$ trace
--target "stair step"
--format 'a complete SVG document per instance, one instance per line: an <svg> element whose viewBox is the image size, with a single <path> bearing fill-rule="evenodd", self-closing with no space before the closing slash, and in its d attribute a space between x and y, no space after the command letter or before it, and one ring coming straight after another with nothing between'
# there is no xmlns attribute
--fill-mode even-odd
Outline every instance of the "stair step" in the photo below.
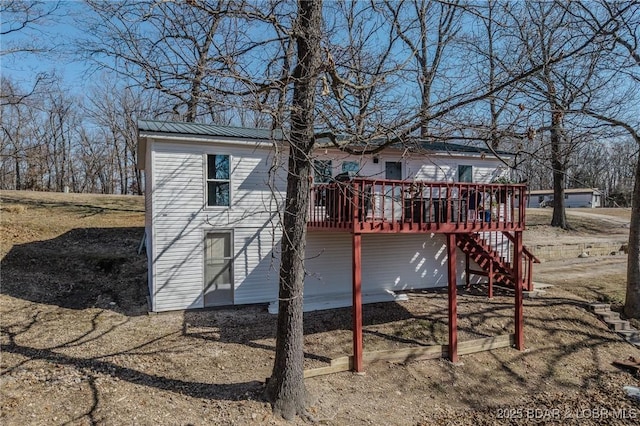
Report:
<svg viewBox="0 0 640 426"><path fill-rule="evenodd" d="M545 289L550 288L555 286L551 284L537 282L533 282L534 287L537 289Z"/></svg>
<svg viewBox="0 0 640 426"><path fill-rule="evenodd" d="M630 325L628 321L623 320L619 320L609 321L605 320L605 321L609 326L609 328L616 331L629 330L630 330Z"/></svg>
<svg viewBox="0 0 640 426"><path fill-rule="evenodd" d="M618 334L622 335L625 339L629 341L636 340L640 340L640 330L638 330L630 328L630 329L621 330L617 330Z"/></svg>
<svg viewBox="0 0 640 426"><path fill-rule="evenodd" d="M523 290L523 297L526 298L536 298L542 296L547 292L543 290L538 290L534 289L533 291L529 291Z"/></svg>
<svg viewBox="0 0 640 426"><path fill-rule="evenodd" d="M628 341L628 342L636 346L636 347L640 347L640 339L631 339L629 340Z"/></svg>
<svg viewBox="0 0 640 426"><path fill-rule="evenodd" d="M594 302L589 304L589 308L595 313L610 311L610 304L598 302Z"/></svg>
<svg viewBox="0 0 640 426"><path fill-rule="evenodd" d="M613 321L617 321L621 320L620 318L620 314L616 312L612 311L605 311L601 312L597 312L597 316L598 315L606 322Z"/></svg>

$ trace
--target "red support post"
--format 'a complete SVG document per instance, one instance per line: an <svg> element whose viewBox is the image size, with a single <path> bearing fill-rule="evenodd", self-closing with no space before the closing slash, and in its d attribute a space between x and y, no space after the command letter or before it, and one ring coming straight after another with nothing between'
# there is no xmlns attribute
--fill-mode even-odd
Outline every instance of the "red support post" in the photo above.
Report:
<svg viewBox="0 0 640 426"><path fill-rule="evenodd" d="M489 264L488 289L488 298L490 299L494 298L493 297L494 273L493 262L490 258L489 260Z"/></svg>
<svg viewBox="0 0 640 426"><path fill-rule="evenodd" d="M448 316L449 336L448 354L451 362L458 362L457 343L457 311L456 262L456 253L455 234L449 233L451 234L446 234L448 257Z"/></svg>
<svg viewBox="0 0 640 426"><path fill-rule="evenodd" d="M469 289L470 287L470 257L469 253L465 253L465 280L466 288Z"/></svg>
<svg viewBox="0 0 640 426"><path fill-rule="evenodd" d="M515 341L516 349L520 350L524 350L523 317L523 283L522 262L523 248L522 231L515 231L514 236L515 240L514 245L514 262L513 271L516 285L515 286Z"/></svg>
<svg viewBox="0 0 640 426"><path fill-rule="evenodd" d="M353 289L352 293L353 297L352 307L353 321L353 369L357 372L363 372L363 343L362 320L361 272L362 267L361 256L361 233L353 233L353 252L352 279Z"/></svg>
<svg viewBox="0 0 640 426"><path fill-rule="evenodd" d="M528 259L527 268L527 280L526 284L527 288L527 291L533 291L532 273L533 265L533 259L529 256L526 258Z"/></svg>

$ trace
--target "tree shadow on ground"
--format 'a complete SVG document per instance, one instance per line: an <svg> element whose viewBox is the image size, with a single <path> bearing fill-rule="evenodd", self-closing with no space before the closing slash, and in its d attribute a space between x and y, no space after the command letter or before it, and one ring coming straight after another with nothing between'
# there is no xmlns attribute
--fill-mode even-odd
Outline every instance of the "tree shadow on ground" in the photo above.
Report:
<svg viewBox="0 0 640 426"><path fill-rule="evenodd" d="M267 313L266 304L219 309L202 309L185 311L183 329L185 335L207 339L213 338L222 342L245 344L255 340L272 339L276 337L276 327L277 315ZM304 312L304 335L310 335L329 331L344 330L350 330L352 322L352 311L350 307L318 311ZM412 318L412 314L402 305L392 302L383 303L367 304L363 310L363 325L366 326Z"/></svg>
<svg viewBox="0 0 640 426"><path fill-rule="evenodd" d="M146 295L146 255L136 253L144 232L143 227L127 227L125 228L76 228L52 239L15 245L0 262L2 273L2 286L0 293L16 298L78 310L94 307L112 310L129 316L145 314L147 310Z"/></svg>
<svg viewBox="0 0 640 426"><path fill-rule="evenodd" d="M30 316L29 320L21 324L2 325L2 331L5 343L0 344L0 351L5 354L19 355L19 362L6 361L0 377L10 374L17 369L24 368L25 364L36 361L44 361L56 366L69 366L87 374L92 392L92 405L88 413L83 414L91 419L98 404L98 396L95 387L95 378L101 375L108 376L134 384L174 392L196 398L228 400L232 401L261 398L264 384L256 380L239 383L227 383L221 384L189 381L165 377L118 364L107 358L136 354L152 345L156 341L170 336L163 336L118 352L91 357L78 357L59 352L79 344L85 344L114 331L118 326L113 327L104 332L98 332L96 322L92 323L91 329L69 341L46 348L29 346L19 343L24 335L29 334L31 329L41 323L38 310ZM152 349L144 352L147 356L158 352ZM119 325L127 324L127 320ZM97 336L93 336L97 331Z"/></svg>
<svg viewBox="0 0 640 426"><path fill-rule="evenodd" d="M230 308L185 311L182 334L187 337L226 343L242 344L253 348L275 351L276 327L277 316L268 313L265 305L256 305ZM413 313L401 303L394 302L367 304L363 306L363 335L370 338L388 342L393 346L427 346L435 344L447 344L448 313L446 308L424 313ZM304 313L304 335L308 338L313 338L317 334L340 331L351 331L353 327L352 307L347 307ZM458 331L469 338L492 337L501 332L474 329L474 325L492 318L501 317L507 325L513 322L514 302L493 303L480 313L474 312L468 326L459 325ZM434 298L446 299L447 289L439 288L407 292L410 298L424 298L424 303L428 304ZM459 289L461 294L486 300L486 289L477 286L469 290ZM331 358L323 354L306 351L305 358L329 363ZM508 295L510 290L495 288L496 295ZM385 324L398 323L397 327L385 330ZM459 301L459 306L466 304L473 304L475 300ZM418 330L415 334L403 332L406 328Z"/></svg>
<svg viewBox="0 0 640 426"><path fill-rule="evenodd" d="M246 392L260 392L264 384L256 380L244 383L217 384L193 382L167 378L147 373L96 358L80 358L64 355L48 349L36 349L12 343L0 345L0 349L4 352L21 355L32 360L42 360L61 365L69 365L79 369L109 376L135 384L175 392L197 398L211 398L229 400L237 400L246 399Z"/></svg>

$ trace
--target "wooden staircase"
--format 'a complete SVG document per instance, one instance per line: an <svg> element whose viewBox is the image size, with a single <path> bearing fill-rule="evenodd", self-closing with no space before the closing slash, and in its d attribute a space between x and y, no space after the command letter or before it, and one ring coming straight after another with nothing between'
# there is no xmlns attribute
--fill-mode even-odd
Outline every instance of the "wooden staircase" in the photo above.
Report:
<svg viewBox="0 0 640 426"><path fill-rule="evenodd" d="M515 288L517 283L511 261L514 257L513 246L515 239L511 233L506 232L478 233L456 234L456 244L466 256L466 281L469 286L470 275L488 276L489 292L489 297L493 297L493 283L498 283L508 287ZM522 281L524 290L533 291L532 270L532 264L541 262L528 250L523 246L522 267L523 274ZM474 261L482 270L471 269L470 260Z"/></svg>

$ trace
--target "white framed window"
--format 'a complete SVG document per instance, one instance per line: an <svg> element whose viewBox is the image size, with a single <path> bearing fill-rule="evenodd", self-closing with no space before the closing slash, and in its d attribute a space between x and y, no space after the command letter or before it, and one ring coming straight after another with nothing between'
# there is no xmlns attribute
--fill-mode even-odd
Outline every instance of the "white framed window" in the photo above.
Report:
<svg viewBox="0 0 640 426"><path fill-rule="evenodd" d="M314 160L314 183L327 183L331 182L332 176L332 160Z"/></svg>
<svg viewBox="0 0 640 426"><path fill-rule="evenodd" d="M230 206L230 155L207 154L206 159L206 206Z"/></svg>
<svg viewBox="0 0 640 426"><path fill-rule="evenodd" d="M473 167L470 165L458 165L458 182L469 182L469 183L473 182Z"/></svg>
<svg viewBox="0 0 640 426"><path fill-rule="evenodd" d="M347 172L351 172L355 173L359 172L360 168L360 166L359 162L355 161L344 161L342 164L342 171L343 173Z"/></svg>

